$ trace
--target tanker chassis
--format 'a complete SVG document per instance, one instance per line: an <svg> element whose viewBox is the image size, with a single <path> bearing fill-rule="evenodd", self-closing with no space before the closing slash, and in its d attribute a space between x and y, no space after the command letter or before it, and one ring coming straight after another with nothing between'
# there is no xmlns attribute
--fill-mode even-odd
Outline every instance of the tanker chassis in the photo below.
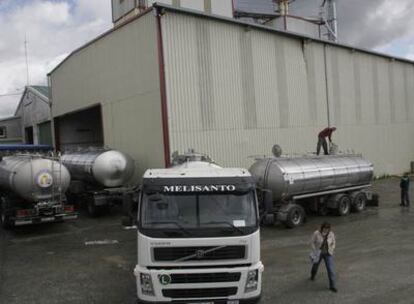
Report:
<svg viewBox="0 0 414 304"><path fill-rule="evenodd" d="M193 161L168 169L150 169L145 172L139 197L138 224L138 262L134 271L136 278L138 302L153 303L255 303L260 297L263 266L260 260L260 238L258 208L255 184L248 170L235 168L221 168L213 164L200 161Z"/></svg>
<svg viewBox="0 0 414 304"><path fill-rule="evenodd" d="M261 222L265 224L273 224L277 219L290 229L301 224L305 221L306 211L326 215L329 211L341 216L349 215L350 211L357 212L364 210L368 202L377 203L377 195L368 190L373 176L373 165L358 155L344 155L310 156L299 157L273 157L256 160L249 170L257 183L261 215Z"/></svg>
<svg viewBox="0 0 414 304"><path fill-rule="evenodd" d="M131 157L126 154L116 150L95 149L75 152L66 152L62 157L62 162L69 169L72 179L67 194L69 201L85 203L89 216L95 217L112 205L119 204L124 205L132 199L135 191L134 187L124 186L132 176L134 171L134 162Z"/></svg>
<svg viewBox="0 0 414 304"><path fill-rule="evenodd" d="M3 228L7 229L15 226L19 226L42 223L63 221L77 218L77 214L74 210L74 206L66 204L66 200L63 193L68 187L70 180L70 175L66 168L54 157L48 158L42 155L36 154L27 154L25 155L20 155L0 157L0 223Z"/></svg>

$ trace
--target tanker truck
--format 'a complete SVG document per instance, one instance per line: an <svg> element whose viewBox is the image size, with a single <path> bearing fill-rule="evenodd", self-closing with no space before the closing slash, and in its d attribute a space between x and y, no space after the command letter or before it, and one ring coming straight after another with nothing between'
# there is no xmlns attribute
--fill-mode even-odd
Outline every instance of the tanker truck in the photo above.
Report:
<svg viewBox="0 0 414 304"><path fill-rule="evenodd" d="M150 169L145 172L139 195L137 233L137 248L138 260L134 272L136 278L138 303L253 303L260 298L263 267L260 258L260 245L259 214L255 183L248 170L240 168L221 168L204 156L191 151L174 159L174 167L163 169Z"/></svg>
<svg viewBox="0 0 414 304"><path fill-rule="evenodd" d="M20 154L6 156L2 153L0 157L0 222L3 228L48 222L54 222L72 219L76 219L77 215L74 210L73 205L67 205L64 193L68 187L70 182L70 175L67 169L59 162L59 158L51 156L49 157L38 153L32 154ZM21 148L17 147L9 148L8 152ZM27 146L23 146L25 151Z"/></svg>
<svg viewBox="0 0 414 304"><path fill-rule="evenodd" d="M109 207L117 203L124 203L125 200L129 200L133 194L133 188L126 185L133 175L135 167L133 159L126 154L116 150L98 149L83 150L85 151L65 152L62 156L62 162L68 169L72 178L67 194L69 201L78 202L86 204L88 214L93 217L98 215Z"/></svg>
<svg viewBox="0 0 414 304"><path fill-rule="evenodd" d="M286 156L269 157L256 160L249 170L256 181L260 200L261 219L264 224L272 224L277 220L283 223L290 228L301 225L305 219L305 210L325 215L329 212L333 212L340 216L348 215L350 211L359 212L365 209L368 200L376 199L376 195L367 189L370 185L373 175L373 165L360 155L352 155L342 154L322 156L311 155L286 157Z"/></svg>

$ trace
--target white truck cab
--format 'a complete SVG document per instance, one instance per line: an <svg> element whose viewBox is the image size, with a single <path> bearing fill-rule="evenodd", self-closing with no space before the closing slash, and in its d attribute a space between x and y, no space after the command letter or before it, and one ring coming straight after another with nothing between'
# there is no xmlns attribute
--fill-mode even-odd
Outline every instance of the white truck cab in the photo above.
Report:
<svg viewBox="0 0 414 304"><path fill-rule="evenodd" d="M221 168L213 163L202 161L190 161L168 169L150 169L145 172L140 195L138 213L138 262L134 271L136 278L138 303L253 303L259 300L261 293L261 280L263 268L260 258L260 238L258 206L254 182L248 170L239 168Z"/></svg>

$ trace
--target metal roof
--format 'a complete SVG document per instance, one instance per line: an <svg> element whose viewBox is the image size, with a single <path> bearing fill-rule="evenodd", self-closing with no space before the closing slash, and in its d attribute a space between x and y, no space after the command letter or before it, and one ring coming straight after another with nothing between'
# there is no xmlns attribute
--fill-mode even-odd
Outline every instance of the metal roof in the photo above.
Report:
<svg viewBox="0 0 414 304"><path fill-rule="evenodd" d="M13 120L19 119L22 117L18 116L7 116L9 117L0 118L0 122L3 122Z"/></svg>
<svg viewBox="0 0 414 304"><path fill-rule="evenodd" d="M327 45L331 45L345 48L353 51L357 51L387 58L391 60L396 60L409 63L414 65L414 61L408 59L387 54L347 44L325 40L302 34L287 31L283 31L267 26L257 24L246 21L243 21L235 19L211 14L191 9L182 8L156 2L152 6L142 13L132 18L126 22L105 32L89 42L73 51L61 62L47 74L49 76L63 64L67 60L75 54L90 45L120 28L130 23L155 9L160 10L164 13L169 11L172 12L185 14L201 18L205 18L221 22L244 26L255 29L275 33L284 36L303 40L316 41Z"/></svg>
<svg viewBox="0 0 414 304"><path fill-rule="evenodd" d="M48 98L49 94L49 88L46 86L29 86L29 88L31 88L37 91L45 97Z"/></svg>

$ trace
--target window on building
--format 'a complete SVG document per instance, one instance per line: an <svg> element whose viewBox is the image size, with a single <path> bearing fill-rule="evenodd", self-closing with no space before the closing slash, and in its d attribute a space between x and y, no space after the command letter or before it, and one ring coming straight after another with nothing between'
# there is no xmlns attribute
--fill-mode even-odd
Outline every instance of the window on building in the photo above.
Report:
<svg viewBox="0 0 414 304"><path fill-rule="evenodd" d="M0 126L0 138L6 138L7 136L6 127L4 126Z"/></svg>

